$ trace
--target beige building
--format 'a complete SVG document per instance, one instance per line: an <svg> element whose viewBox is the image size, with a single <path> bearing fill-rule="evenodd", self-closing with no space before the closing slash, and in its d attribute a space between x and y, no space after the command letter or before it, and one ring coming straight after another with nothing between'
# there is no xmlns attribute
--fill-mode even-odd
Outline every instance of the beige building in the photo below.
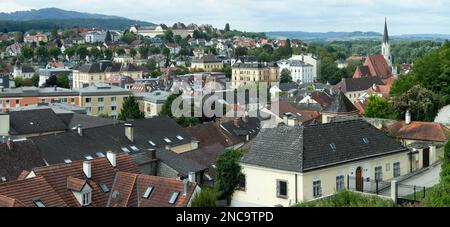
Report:
<svg viewBox="0 0 450 227"><path fill-rule="evenodd" d="M233 195L232 206L291 206L299 202L311 200L331 195L340 190L345 189L356 191L374 190L376 186L375 181L388 183L390 179L404 175L410 172L410 161L409 150L368 123L360 119L304 127L300 126L279 126L275 128L263 129L256 139L250 150L241 160L242 172L244 176L239 189Z"/></svg>
<svg viewBox="0 0 450 227"><path fill-rule="evenodd" d="M150 118L158 116L159 112L161 111L162 107L167 99L171 94L171 92L156 90L157 91L142 93L134 93L134 95L138 101L140 109L140 110L144 112L146 118Z"/></svg>
<svg viewBox="0 0 450 227"><path fill-rule="evenodd" d="M79 106L86 109L87 114L96 116L102 114L106 114L116 119L120 111L125 98L130 96L132 93L125 89L116 86L105 84L95 84L88 87L78 89L79 93L80 93L79 97L80 101Z"/></svg>
<svg viewBox="0 0 450 227"><path fill-rule="evenodd" d="M329 105L324 108L321 112L322 116L322 122L323 124L332 122L337 120L358 118L360 115L358 110L346 96L343 92L339 92L333 99Z"/></svg>
<svg viewBox="0 0 450 227"><path fill-rule="evenodd" d="M378 77L364 77L360 78L344 78L337 84L333 87L333 92L338 93L336 92L342 91L352 103L358 101L360 97L365 95L367 94L367 90L375 85L384 85L383 81Z"/></svg>
<svg viewBox="0 0 450 227"><path fill-rule="evenodd" d="M223 68L223 63L221 60L217 59L215 55L211 54L207 54L209 55L202 56L201 58L192 60L191 65L191 67L190 67L192 71L198 71L211 72L215 71L216 72L220 72Z"/></svg>
<svg viewBox="0 0 450 227"><path fill-rule="evenodd" d="M110 61L101 61L96 63L83 65L77 69L73 70L73 88L81 88L92 85L98 83L106 83L112 76L116 76L120 75L124 76L128 76L133 79L143 79L143 70L139 67L131 64L119 63L114 63Z"/></svg>
<svg viewBox="0 0 450 227"><path fill-rule="evenodd" d="M265 82L271 83L279 81L279 69L276 64L250 63L235 63L232 67L232 83L234 87L238 87L244 85L248 83Z"/></svg>

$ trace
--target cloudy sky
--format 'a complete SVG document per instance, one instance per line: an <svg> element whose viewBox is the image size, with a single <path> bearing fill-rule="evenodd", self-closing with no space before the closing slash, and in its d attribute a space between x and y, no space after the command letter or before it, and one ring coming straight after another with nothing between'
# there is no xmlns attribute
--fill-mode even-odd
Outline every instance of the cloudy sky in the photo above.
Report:
<svg viewBox="0 0 450 227"><path fill-rule="evenodd" d="M64 1L58 0L0 0L0 11L6 12L53 7L84 12L99 13L119 16L159 23L165 23L169 24L180 21L185 23L210 24L219 27L223 27L225 23L229 22L232 28L250 31L290 31L295 30L313 32L338 31L374 31L383 32L384 17L388 17L389 29L391 34L441 33L450 35L450 1L446 0L68 0Z"/></svg>

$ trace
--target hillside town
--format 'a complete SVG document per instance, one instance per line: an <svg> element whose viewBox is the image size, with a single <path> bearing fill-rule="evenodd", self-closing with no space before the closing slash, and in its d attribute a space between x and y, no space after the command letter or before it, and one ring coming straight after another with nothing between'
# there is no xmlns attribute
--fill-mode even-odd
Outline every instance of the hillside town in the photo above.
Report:
<svg viewBox="0 0 450 227"><path fill-rule="evenodd" d="M301 206L331 198L344 191L378 198L393 206L408 204L426 206L429 193L449 185L439 172L449 168L450 132L450 97L448 68L437 73L429 68L448 63L450 43L445 41L427 55L408 62L399 62L392 50L388 19L379 22L382 35L375 52L360 55L337 53L332 49L297 39L267 37L264 33L241 32L227 24L222 28L204 25L178 23L147 26L134 24L123 30L83 27L46 30L3 31L0 35L0 207L189 207L193 206L250 207L278 207ZM173 110L176 100L189 102L187 113L179 117ZM208 108L222 114L208 115ZM432 73L439 74L440 78L428 78ZM437 63L438 56L446 56Z"/></svg>

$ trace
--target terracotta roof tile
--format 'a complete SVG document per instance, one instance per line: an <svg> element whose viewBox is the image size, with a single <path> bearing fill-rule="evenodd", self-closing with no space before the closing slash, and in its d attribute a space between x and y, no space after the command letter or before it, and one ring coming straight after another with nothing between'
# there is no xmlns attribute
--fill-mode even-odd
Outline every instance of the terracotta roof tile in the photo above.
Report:
<svg viewBox="0 0 450 227"><path fill-rule="evenodd" d="M81 192L83 188L87 182L88 181L80 179L70 176L68 177L67 178L67 189L78 192Z"/></svg>
<svg viewBox="0 0 450 227"><path fill-rule="evenodd" d="M406 139L414 140L431 141L444 142L450 139L450 130L445 126L439 123L427 122L412 121L409 125L404 122L406 121L397 121L389 125L388 125L386 129L388 133L399 138Z"/></svg>

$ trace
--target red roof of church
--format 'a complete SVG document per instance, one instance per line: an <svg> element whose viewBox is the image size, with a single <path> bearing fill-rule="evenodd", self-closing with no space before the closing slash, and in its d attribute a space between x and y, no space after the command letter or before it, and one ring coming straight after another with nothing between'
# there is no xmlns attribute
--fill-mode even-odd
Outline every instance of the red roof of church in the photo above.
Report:
<svg viewBox="0 0 450 227"><path fill-rule="evenodd" d="M354 78L358 78L368 76L379 77L383 79L384 79L388 78L392 76L392 72L391 69L383 55L371 55L367 57L363 66L358 67L356 71L355 70Z"/></svg>

